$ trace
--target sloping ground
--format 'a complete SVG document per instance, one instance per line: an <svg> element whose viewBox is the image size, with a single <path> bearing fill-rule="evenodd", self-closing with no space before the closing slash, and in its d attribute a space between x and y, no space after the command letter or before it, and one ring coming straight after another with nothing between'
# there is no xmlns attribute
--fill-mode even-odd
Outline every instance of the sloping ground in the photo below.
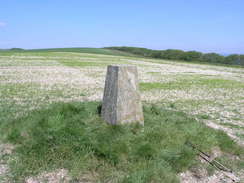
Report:
<svg viewBox="0 0 244 183"><path fill-rule="evenodd" d="M38 49L31 49L27 50L15 48L8 50L0 50L0 54L10 55L14 53L22 52L23 53L28 52L28 53L32 52L37 53L43 52L47 53L48 52L64 52L81 53L99 54L109 55L126 56L133 56L133 54L117 50L113 50L104 48L83 48L75 47L73 48L56 48Z"/></svg>
<svg viewBox="0 0 244 183"><path fill-rule="evenodd" d="M212 126L223 129L242 143L243 141L243 132L244 124L243 120L244 112L244 69L238 68L222 67L192 64L174 63L160 60L161 64L152 62L159 62L159 60L136 59L123 57L73 53L43 53L38 54L34 53L16 53L10 56L0 56L1 104L1 112L6 112L7 116L10 114L8 110L12 110L16 115L30 109L45 105L55 101L66 101L101 100L104 84L106 65L111 64L133 64L138 66L142 92L142 100L149 102L159 102L163 104L167 107L173 107L192 114L197 114ZM14 106L10 108L5 106L11 106L14 102Z"/></svg>
<svg viewBox="0 0 244 183"><path fill-rule="evenodd" d="M50 103L57 102L90 101L100 101L102 98L106 68L107 64L133 64L138 66L142 100L145 102L158 103L166 109L180 111L190 115L194 115L196 119L203 120L207 125L224 131L241 145L244 145L244 69L219 66L179 63L161 60L146 59L133 57L64 52L59 53L51 52L24 52L22 53L0 53L0 120L2 124L15 118L28 114L30 110L48 107Z"/></svg>

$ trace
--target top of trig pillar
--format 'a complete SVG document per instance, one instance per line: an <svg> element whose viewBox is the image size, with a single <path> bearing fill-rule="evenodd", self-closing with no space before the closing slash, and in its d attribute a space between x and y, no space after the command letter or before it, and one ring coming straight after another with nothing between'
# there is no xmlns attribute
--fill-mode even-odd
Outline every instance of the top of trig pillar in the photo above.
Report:
<svg viewBox="0 0 244 183"><path fill-rule="evenodd" d="M117 64L113 65L108 65L108 67L131 67L136 68L136 66L135 65L121 64Z"/></svg>

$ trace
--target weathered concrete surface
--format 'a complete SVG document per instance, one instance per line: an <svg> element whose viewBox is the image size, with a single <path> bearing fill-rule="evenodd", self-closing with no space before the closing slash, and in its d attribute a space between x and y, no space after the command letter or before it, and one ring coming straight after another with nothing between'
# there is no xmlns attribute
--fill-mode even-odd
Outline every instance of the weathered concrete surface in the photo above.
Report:
<svg viewBox="0 0 244 183"><path fill-rule="evenodd" d="M144 123L144 119L140 97L138 82L138 75L136 66L125 65L115 66L110 65L107 69L107 73L106 77L104 93L101 114L103 119L107 122L111 124L121 124L134 122L138 122L142 124Z"/></svg>

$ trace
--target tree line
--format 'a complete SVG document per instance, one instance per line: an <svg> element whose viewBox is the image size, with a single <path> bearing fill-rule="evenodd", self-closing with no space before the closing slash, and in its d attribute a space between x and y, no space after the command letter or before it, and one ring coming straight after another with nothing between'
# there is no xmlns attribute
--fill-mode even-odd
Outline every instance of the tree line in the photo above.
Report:
<svg viewBox="0 0 244 183"><path fill-rule="evenodd" d="M210 63L218 64L239 65L244 66L244 55L237 54L233 54L226 56L221 55L216 53L203 53L195 51L184 51L176 49L158 50L154 50L145 48L133 47L105 47L108 49L117 50L126 52L145 57L158 58L162 59L175 60L181 60L189 62L195 62L195 61L199 62Z"/></svg>

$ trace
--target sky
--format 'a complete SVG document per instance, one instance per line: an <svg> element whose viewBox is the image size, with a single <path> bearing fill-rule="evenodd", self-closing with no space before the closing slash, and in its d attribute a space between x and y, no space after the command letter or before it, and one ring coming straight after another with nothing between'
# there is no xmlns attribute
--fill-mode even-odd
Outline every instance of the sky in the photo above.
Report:
<svg viewBox="0 0 244 183"><path fill-rule="evenodd" d="M0 48L50 48L73 47L95 47L118 46L131 46L144 47L154 49L170 49L195 50L204 52L231 53L244 53L244 0L136 0L32 0L0 0Z"/></svg>

